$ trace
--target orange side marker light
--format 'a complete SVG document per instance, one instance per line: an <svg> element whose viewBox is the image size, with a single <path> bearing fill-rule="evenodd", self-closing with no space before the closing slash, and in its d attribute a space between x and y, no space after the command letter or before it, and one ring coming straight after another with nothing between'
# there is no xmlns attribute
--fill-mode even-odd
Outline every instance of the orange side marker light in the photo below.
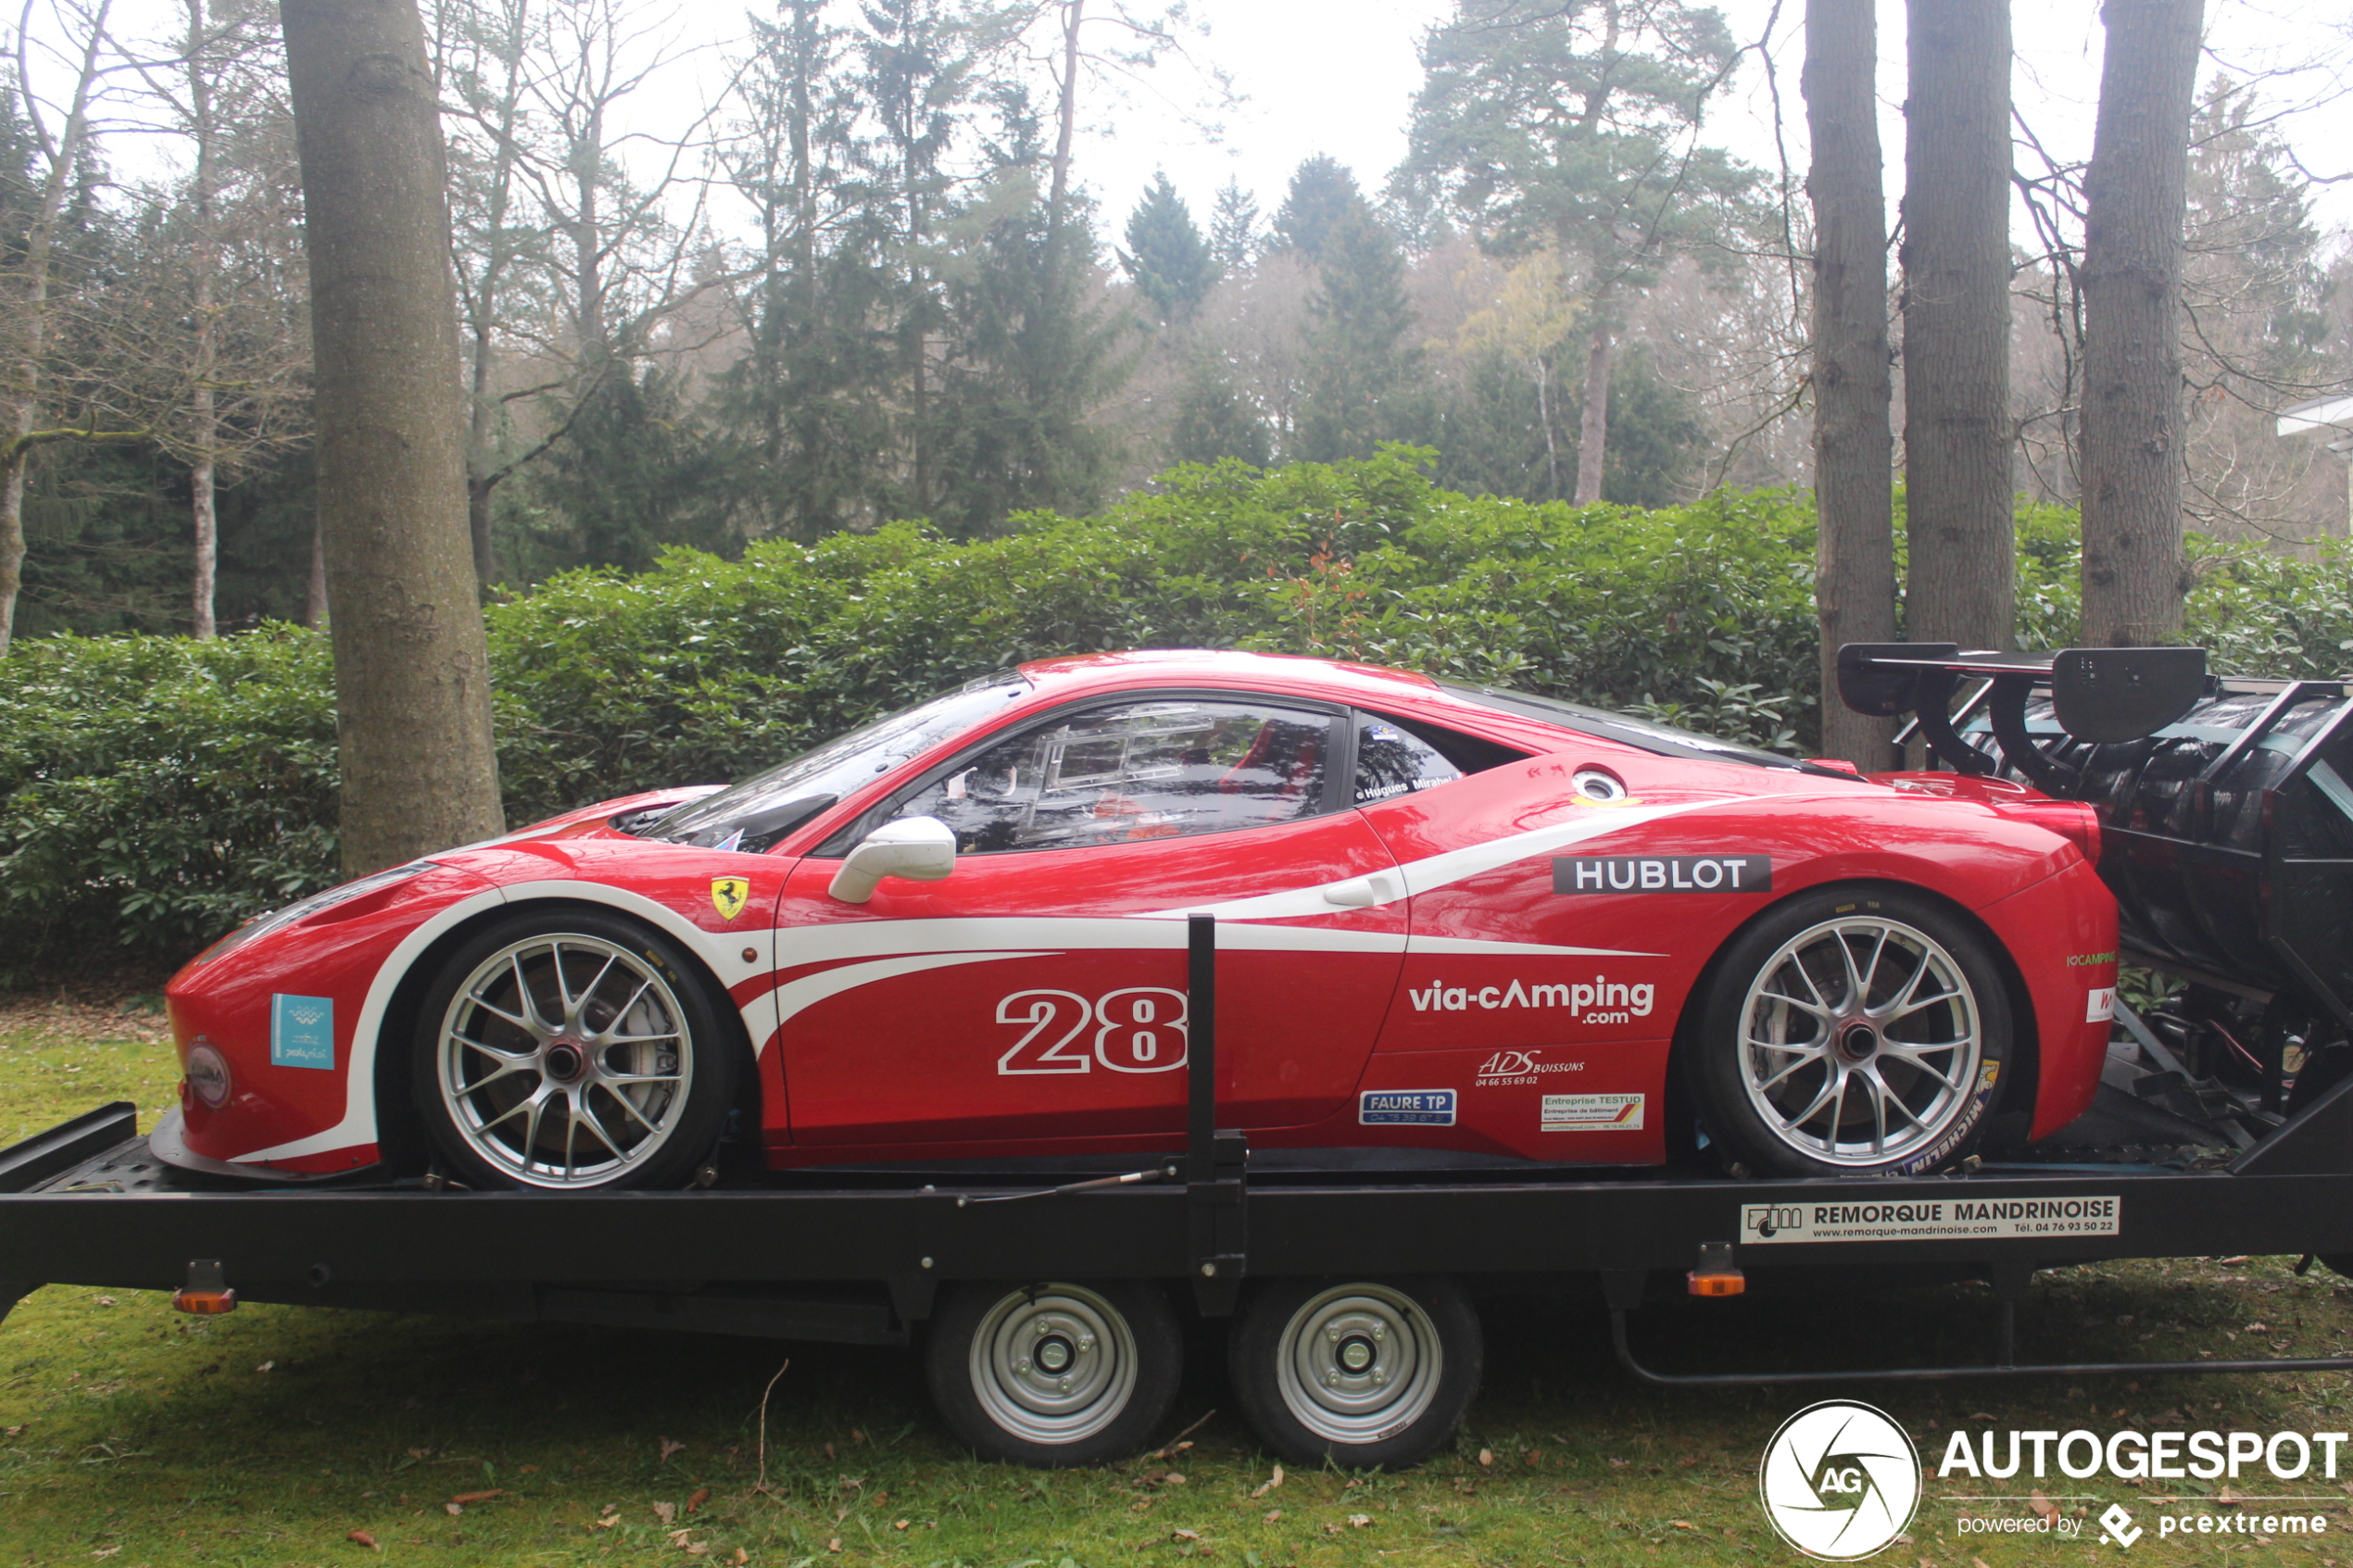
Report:
<svg viewBox="0 0 2353 1568"><path fill-rule="evenodd" d="M1697 1268L1687 1273L1688 1291L1693 1297L1718 1298L1743 1295L1745 1288L1745 1275L1733 1261L1730 1243L1702 1243Z"/></svg>
<svg viewBox="0 0 2353 1568"><path fill-rule="evenodd" d="M236 1292L226 1286L222 1265L219 1260L195 1260L190 1261L186 1285L173 1294L172 1304L176 1311L195 1315L217 1315L233 1311L237 1306Z"/></svg>

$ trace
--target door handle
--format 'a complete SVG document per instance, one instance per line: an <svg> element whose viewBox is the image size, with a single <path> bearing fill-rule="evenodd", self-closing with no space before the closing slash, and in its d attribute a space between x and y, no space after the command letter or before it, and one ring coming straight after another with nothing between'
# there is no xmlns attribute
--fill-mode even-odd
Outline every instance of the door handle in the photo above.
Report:
<svg viewBox="0 0 2353 1568"><path fill-rule="evenodd" d="M1322 897L1326 902L1340 908L1365 908L1390 901L1400 896L1396 882L1390 873L1373 874L1328 885L1322 890Z"/></svg>

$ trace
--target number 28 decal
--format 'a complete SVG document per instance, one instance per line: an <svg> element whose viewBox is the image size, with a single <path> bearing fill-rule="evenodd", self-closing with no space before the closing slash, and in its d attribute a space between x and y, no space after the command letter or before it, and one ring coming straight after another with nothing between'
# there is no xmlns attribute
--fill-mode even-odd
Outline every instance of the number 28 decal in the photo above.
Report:
<svg viewBox="0 0 2353 1568"><path fill-rule="evenodd" d="M1092 1000L1060 990L1026 990L1004 997L996 1007L997 1022L1026 1028L1022 1037L1000 1057L997 1072L1003 1075L1087 1073L1099 1063L1108 1071L1136 1073L1172 1071L1187 1064L1187 995L1169 988L1138 987L1116 990ZM1079 1041L1092 1025L1091 1048Z"/></svg>

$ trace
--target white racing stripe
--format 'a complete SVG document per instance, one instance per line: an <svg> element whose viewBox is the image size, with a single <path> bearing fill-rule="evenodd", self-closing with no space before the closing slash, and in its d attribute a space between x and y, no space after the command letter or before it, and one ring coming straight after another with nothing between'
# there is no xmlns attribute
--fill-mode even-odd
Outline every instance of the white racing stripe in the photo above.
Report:
<svg viewBox="0 0 2353 1568"><path fill-rule="evenodd" d="M1776 794L1647 807L1577 808L1567 821L1398 865L1403 889L1384 872L1227 901L1105 918L1022 916L851 922L773 931L777 970L843 960L867 960L785 983L740 1008L757 1054L785 1021L821 1000L872 983L938 968L1076 950L1177 950L1186 945L1185 916L1204 912L1219 919L1218 947L1245 951L1650 958L1667 956L1610 948L1422 936L1310 925L1272 925L1254 922L1331 919L1353 908L1377 907L1466 880L1490 870L1686 812L1758 802L1793 803L1817 797ZM732 971L724 950L738 946L749 933L709 933L641 895L586 880L548 880L494 888L453 903L405 937L375 975L355 1027L346 1072L346 1112L336 1125L321 1133L234 1157L239 1163L285 1159L356 1147L377 1137L372 1071L383 1016L401 976L437 935L487 906L562 897L603 904L637 915L686 945L718 975ZM1373 899L1338 907L1324 896L1327 888L1372 881Z"/></svg>

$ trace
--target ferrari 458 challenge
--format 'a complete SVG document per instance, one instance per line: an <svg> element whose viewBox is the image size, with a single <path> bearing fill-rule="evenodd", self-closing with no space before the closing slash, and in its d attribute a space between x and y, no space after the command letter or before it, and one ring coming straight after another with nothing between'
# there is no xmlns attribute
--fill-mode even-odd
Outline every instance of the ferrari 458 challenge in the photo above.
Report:
<svg viewBox="0 0 2353 1568"><path fill-rule="evenodd" d="M185 1084L153 1146L172 1165L279 1183L428 1170L464 1185L575 1190L687 1185L732 1160L770 1170L1094 1169L1184 1147L1188 915L1216 917L1219 1117L1247 1134L1252 1164L1365 1171L1646 1165L1695 1157L1774 1174L1920 1173L1952 1167L1994 1126L2024 1142L2069 1123L2092 1099L2109 1033L2119 929L2091 809L1969 774L1858 775L1548 698L1344 663L1233 653L1153 652L1051 659L973 682L735 784L636 794L364 877L251 922L187 965L167 990Z"/></svg>

